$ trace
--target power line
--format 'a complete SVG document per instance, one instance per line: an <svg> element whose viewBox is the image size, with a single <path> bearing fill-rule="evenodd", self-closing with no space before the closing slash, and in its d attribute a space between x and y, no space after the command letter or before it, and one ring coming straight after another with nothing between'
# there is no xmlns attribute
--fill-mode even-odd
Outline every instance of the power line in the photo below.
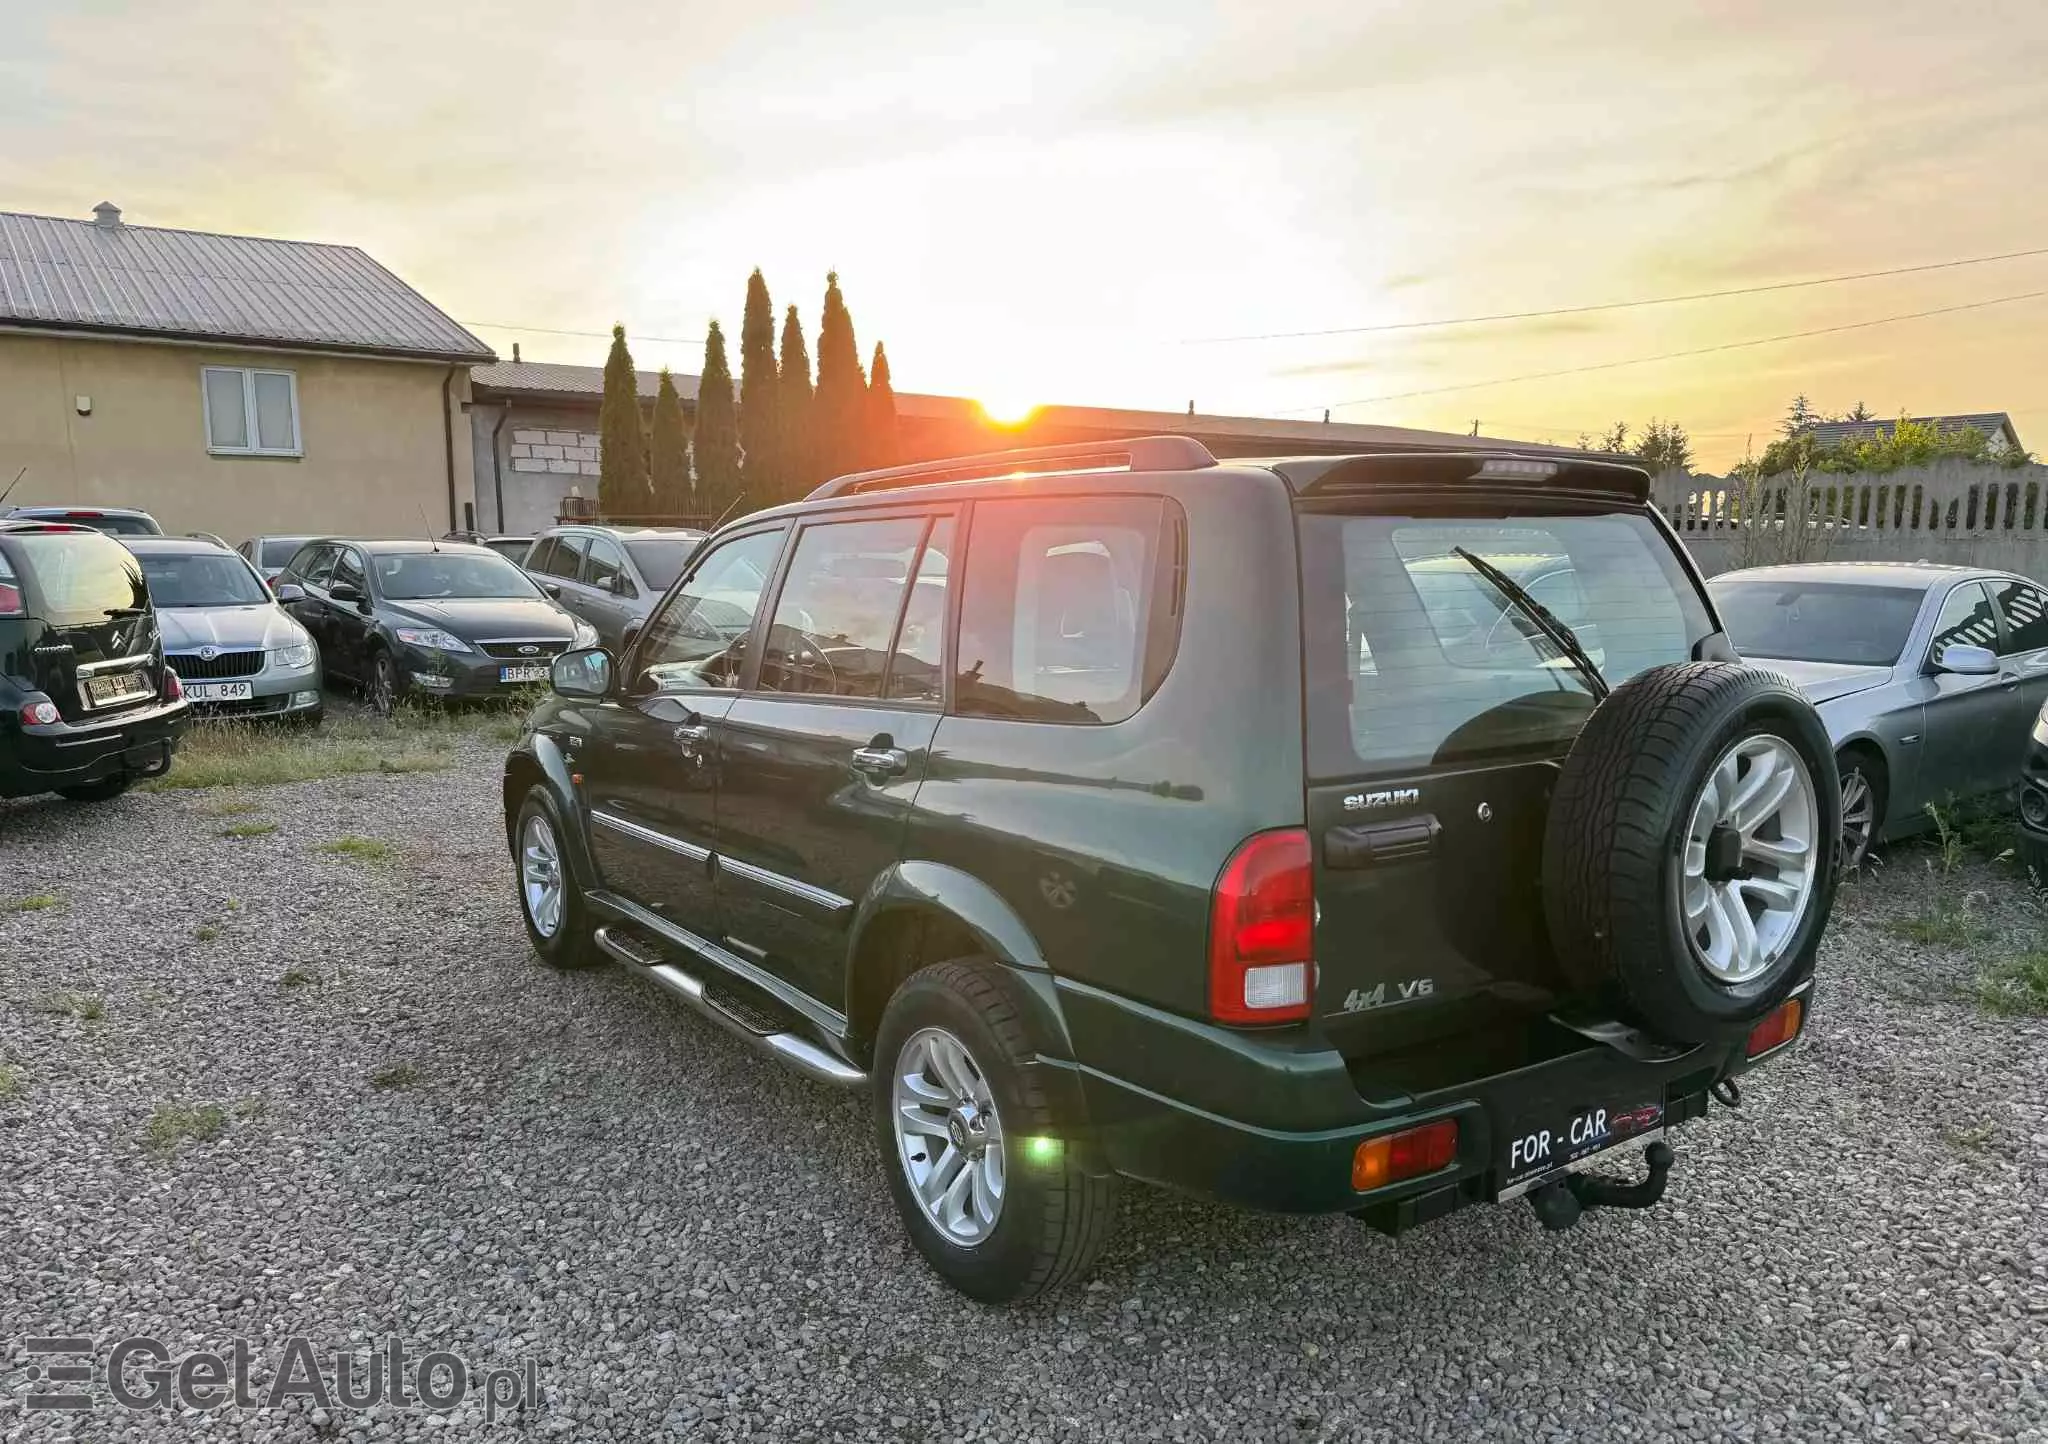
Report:
<svg viewBox="0 0 2048 1444"><path fill-rule="evenodd" d="M595 331L515 325L506 323L488 323L469 321L458 321L461 326L477 329L491 329L516 332L602 339L609 340L612 334L609 330ZM646 342L697 345L703 344L705 338L701 336L694 338L678 338L629 333L629 340Z"/></svg>
<svg viewBox="0 0 2048 1444"><path fill-rule="evenodd" d="M2048 288L1998 298L1863 321L1650 356L1578 366L1471 383L1419 389L1328 404L1330 409L1368 405L1389 401L1467 391L1707 355L1851 331L2037 299L2048 295ZM1324 410L1323 406L1290 408L1285 415Z"/></svg>
<svg viewBox="0 0 2048 1444"><path fill-rule="evenodd" d="M1222 344L1275 339L1298 339L1404 331L1548 318L1658 306L1814 287L1853 281L1960 268L2048 254L2048 246L1982 257L1958 259L1796 281L1774 283L1671 296L1539 310L1300 331L1263 333L1190 339L1181 343L1188 345Z"/></svg>

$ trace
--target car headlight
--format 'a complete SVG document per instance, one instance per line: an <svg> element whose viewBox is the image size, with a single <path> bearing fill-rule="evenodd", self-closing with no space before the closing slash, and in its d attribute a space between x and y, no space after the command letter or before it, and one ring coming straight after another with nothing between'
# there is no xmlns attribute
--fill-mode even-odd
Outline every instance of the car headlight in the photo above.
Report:
<svg viewBox="0 0 2048 1444"><path fill-rule="evenodd" d="M576 621L571 643L572 650L594 647L599 644L599 636L595 628L581 619Z"/></svg>
<svg viewBox="0 0 2048 1444"><path fill-rule="evenodd" d="M394 629L396 637L405 644L426 649L450 652L465 652L471 650L468 644L443 629L400 627Z"/></svg>
<svg viewBox="0 0 2048 1444"><path fill-rule="evenodd" d="M273 664L281 670L293 671L306 669L313 664L315 653L314 645L309 641L285 646L272 651Z"/></svg>

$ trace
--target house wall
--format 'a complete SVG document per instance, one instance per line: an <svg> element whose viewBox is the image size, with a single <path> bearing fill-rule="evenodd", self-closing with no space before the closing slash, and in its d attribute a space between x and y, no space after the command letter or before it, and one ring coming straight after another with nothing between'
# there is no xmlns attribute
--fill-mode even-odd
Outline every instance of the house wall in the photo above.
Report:
<svg viewBox="0 0 2048 1444"><path fill-rule="evenodd" d="M459 414L444 436L443 388L451 370L446 364L118 339L86 339L0 332L0 489L24 466L29 468L8 503L134 505L150 511L168 531L210 530L232 541L263 533L418 534L425 523L437 533L450 527L447 448L452 435L457 519L472 498L471 429ZM207 450L200 369L208 365L253 366L296 373L303 455L296 458L211 455ZM450 406L459 407L468 399L467 369L457 367ZM79 396L91 397L90 415L77 414Z"/></svg>
<svg viewBox="0 0 2048 1444"><path fill-rule="evenodd" d="M597 406L515 402L478 402L470 411L479 529L492 534L526 535L554 523L562 500L573 488L592 498L597 494L598 463Z"/></svg>

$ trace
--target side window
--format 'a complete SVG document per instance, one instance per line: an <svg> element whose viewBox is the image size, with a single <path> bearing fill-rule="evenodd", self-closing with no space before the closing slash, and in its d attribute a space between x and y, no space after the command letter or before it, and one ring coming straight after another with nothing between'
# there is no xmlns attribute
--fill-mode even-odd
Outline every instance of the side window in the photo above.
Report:
<svg viewBox="0 0 2048 1444"><path fill-rule="evenodd" d="M975 510L965 565L955 707L961 714L1039 721L1110 724L1132 716L1164 675L1177 641L1173 567L1160 567L1161 542L1177 547L1174 509L1156 498L1106 498L984 501Z"/></svg>
<svg viewBox="0 0 2048 1444"><path fill-rule="evenodd" d="M950 565L953 554L954 521L949 516L935 520L919 561L890 664L886 695L893 699L933 703L943 701L943 659Z"/></svg>
<svg viewBox="0 0 2048 1444"><path fill-rule="evenodd" d="M545 573L557 541L554 536L544 536L531 544L527 553L520 563L524 569L532 573Z"/></svg>
<svg viewBox="0 0 2048 1444"><path fill-rule="evenodd" d="M330 582L339 551L335 545L315 543L305 548L294 558L290 568L310 584L324 589Z"/></svg>
<svg viewBox="0 0 2048 1444"><path fill-rule="evenodd" d="M876 699L882 695L889 650L927 521L922 515L813 525L801 530L766 640L757 686L762 691Z"/></svg>
<svg viewBox="0 0 2048 1444"><path fill-rule="evenodd" d="M2023 582L2014 581L1995 585L1994 592L1996 602L2005 619L2008 636L2002 651L2006 654L2026 653L2048 648L2048 596L2037 588Z"/></svg>
<svg viewBox="0 0 2048 1444"><path fill-rule="evenodd" d="M12 566L5 555L0 555L0 616L20 615L24 608L24 599Z"/></svg>
<svg viewBox="0 0 2048 1444"><path fill-rule="evenodd" d="M589 539L583 579L587 584L600 589L609 590L618 585L620 595L631 597L638 594L625 570L624 559L616 543L604 537L593 537Z"/></svg>
<svg viewBox="0 0 2048 1444"><path fill-rule="evenodd" d="M556 538L554 548L532 569L559 578L572 581L577 578L587 543L584 537L573 535L561 535Z"/></svg>
<svg viewBox="0 0 2048 1444"><path fill-rule="evenodd" d="M638 644L634 664L637 691L683 692L736 687L743 668L747 641L782 542L781 528L742 536L719 544L703 555L689 577L650 621Z"/></svg>
<svg viewBox="0 0 2048 1444"><path fill-rule="evenodd" d="M1972 645L1996 651L1998 644L1998 629L1988 596L1982 584L1973 582L1954 588L1946 599L1937 618L1935 632L1929 651L1929 659L1938 661L1944 649L1951 645Z"/></svg>
<svg viewBox="0 0 2048 1444"><path fill-rule="evenodd" d="M368 590L364 565L361 554L349 548L341 548L337 556L329 583L330 587L345 584L353 586L366 594Z"/></svg>

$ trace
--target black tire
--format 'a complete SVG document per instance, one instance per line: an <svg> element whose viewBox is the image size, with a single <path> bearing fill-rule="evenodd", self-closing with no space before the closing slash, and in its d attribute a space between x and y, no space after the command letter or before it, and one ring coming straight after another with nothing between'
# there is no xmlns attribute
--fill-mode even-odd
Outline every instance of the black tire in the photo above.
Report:
<svg viewBox="0 0 2048 1444"><path fill-rule="evenodd" d="M93 783L57 789L58 795L70 801L82 803L95 803L109 801L119 797L128 790L131 780L126 773L114 775Z"/></svg>
<svg viewBox="0 0 2048 1444"><path fill-rule="evenodd" d="M1888 808L1888 780L1882 760L1859 747L1843 749L1836 760L1843 810L1839 863L1844 872L1855 873L1867 863L1882 834ZM1847 803L1855 791L1852 779L1859 781L1869 797L1870 813L1867 836L1860 845L1850 834L1852 828Z"/></svg>
<svg viewBox="0 0 2048 1444"><path fill-rule="evenodd" d="M537 783L527 791L510 834L515 884L523 922L536 954L551 967L564 970L595 966L606 957L593 941L594 926L566 850L566 833L559 809L549 788ZM539 818L552 838L561 886L560 915L551 931L544 928L535 918L524 871L530 823Z"/></svg>
<svg viewBox="0 0 2048 1444"><path fill-rule="evenodd" d="M944 1280L971 1298L991 1305L1020 1301L1073 1282L1090 1272L1112 1230L1119 1180L1083 1172L1064 1146L1048 1159L1027 1158L1025 1139L1058 1138L1060 1125L1032 1067L1040 1049L1031 1008L999 963L971 956L926 967L901 985L884 1011L876 1042L873 1090L877 1134L887 1183L915 1248ZM987 1238L964 1247L941 1233L917 1199L900 1153L892 1114L898 1057L911 1037L932 1026L944 1029L962 1043L986 1080L1001 1125L1005 1182L1001 1209Z"/></svg>
<svg viewBox="0 0 2048 1444"><path fill-rule="evenodd" d="M1549 928L1560 966L1574 985L1659 1035L1682 1044L1727 1039L1770 1011L1810 969L1834 896L1840 835L1839 791L1832 785L1835 758L1824 727L1810 703L1781 677L1736 664L1704 662L1656 668L1622 684L1594 711L1562 767L1548 815L1542 884ZM1688 825L1711 771L1737 743L1767 734L1784 742L1806 768L1813 795L1813 874L1803 912L1758 973L1737 982L1721 982L1696 957L1683 910L1681 864Z"/></svg>
<svg viewBox="0 0 2048 1444"><path fill-rule="evenodd" d="M393 715L402 693L402 682L399 676L396 661L388 650L378 646L371 654L368 678L365 685L365 696L374 712L385 717Z"/></svg>

